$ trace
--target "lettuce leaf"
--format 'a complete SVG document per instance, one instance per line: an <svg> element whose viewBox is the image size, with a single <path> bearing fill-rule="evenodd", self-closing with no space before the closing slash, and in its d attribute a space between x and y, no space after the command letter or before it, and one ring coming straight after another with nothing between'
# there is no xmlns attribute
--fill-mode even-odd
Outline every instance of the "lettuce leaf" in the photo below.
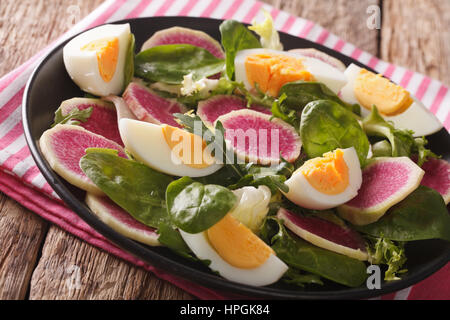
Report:
<svg viewBox="0 0 450 320"><path fill-rule="evenodd" d="M430 157L438 157L432 152L424 147L428 141L424 138L413 138L413 131L404 129L396 129L393 124L383 119L374 105L371 114L363 119L363 129L368 136L371 136L387 138L391 146L391 157L399 157L403 156L410 157L414 154L418 154L418 165L421 166ZM383 147L383 151L385 154L388 149L384 143Z"/></svg>
<svg viewBox="0 0 450 320"><path fill-rule="evenodd" d="M283 51L283 46L280 40L278 32L275 28L273 24L273 20L269 12L263 10L265 18L262 22L258 23L254 20L252 22L252 26L247 27L253 31L260 36L260 42L263 48Z"/></svg>
<svg viewBox="0 0 450 320"><path fill-rule="evenodd" d="M369 262L376 265L380 264L384 264L389 267L385 273L385 281L401 280L398 274L407 272L407 269L402 269L407 259L405 253L404 242L396 242L386 239L382 237L378 238L374 237L367 237L367 242L368 244L367 249L369 256Z"/></svg>

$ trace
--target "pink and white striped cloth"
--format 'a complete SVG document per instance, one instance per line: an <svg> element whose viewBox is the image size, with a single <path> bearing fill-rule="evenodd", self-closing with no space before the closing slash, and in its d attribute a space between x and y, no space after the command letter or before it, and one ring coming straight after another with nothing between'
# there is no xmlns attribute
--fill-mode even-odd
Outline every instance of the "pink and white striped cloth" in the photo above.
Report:
<svg viewBox="0 0 450 320"><path fill-rule="evenodd" d="M40 173L33 160L24 138L21 115L21 106L24 87L32 71L44 55L58 43L79 32L97 25L127 18L151 16L180 16L209 17L223 19L233 19L250 23L254 18L263 19L261 8L265 9L272 14L276 28L287 33L314 41L348 55L369 66L405 87L422 101L450 131L450 93L448 88L438 81L423 75L380 60L348 43L313 22L294 16L257 1L247 0L107 0L89 15L70 29L67 33L38 53L25 63L0 79L0 190L26 207L71 233L102 249L153 272L159 277L172 283L201 299L213 299L240 298L237 296L213 291L149 266L113 245L85 223L64 205ZM382 299L450 299L450 263L444 268L419 284L389 295L378 298Z"/></svg>

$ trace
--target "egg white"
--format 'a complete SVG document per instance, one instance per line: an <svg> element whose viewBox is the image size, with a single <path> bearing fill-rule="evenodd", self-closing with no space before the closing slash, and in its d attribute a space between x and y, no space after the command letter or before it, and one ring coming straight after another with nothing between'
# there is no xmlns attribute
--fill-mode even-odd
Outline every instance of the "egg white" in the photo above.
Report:
<svg viewBox="0 0 450 320"><path fill-rule="evenodd" d="M383 118L388 121L392 121L395 127L399 129L404 129L413 130L414 132L413 136L417 137L429 135L440 130L443 126L433 113L432 113L415 97L411 95L414 101L410 107L402 113L397 115L391 116L382 115ZM347 85L341 89L340 96L346 102L354 104L355 103L360 103L354 93L354 87L356 79L361 69L361 68L352 63L344 73L348 81ZM367 116L371 111L362 106L361 107L361 113L363 117Z"/></svg>
<svg viewBox="0 0 450 320"><path fill-rule="evenodd" d="M84 91L98 96L117 95L123 91L125 77L124 72L126 56L131 36L129 23L116 25L110 24L101 26L87 31L74 38L66 44L63 50L63 58L66 69L72 80ZM119 49L118 57L115 72L112 78L109 82L105 82L101 77L98 66L97 55L95 51L83 50L81 48L93 41L104 39L117 36Z"/></svg>
<svg viewBox="0 0 450 320"><path fill-rule="evenodd" d="M181 161L175 162L172 154L172 150L167 144L160 125L132 119L123 118L119 120L119 131L123 142L127 150L133 157L154 169L160 172L175 176L179 176L200 177L209 175L219 170L223 165L216 163L204 168L194 168L182 163Z"/></svg>
<svg viewBox="0 0 450 320"><path fill-rule="evenodd" d="M271 54L279 54L296 58L301 59L305 69L313 75L317 81L324 84L336 94L347 84L347 80L343 72L332 66L318 59L304 56L294 52L280 51L268 49L248 49L237 52L235 59L235 73L236 81L244 83L245 87L249 90L253 89L247 78L245 63L247 56L255 54L262 54L266 53Z"/></svg>
<svg viewBox="0 0 450 320"><path fill-rule="evenodd" d="M211 245L207 237L206 232L192 234L179 230L183 239L189 247L200 260L210 260L209 268L217 272L223 277L228 280L243 284L257 286L264 286L269 285L278 281L284 273L288 270L288 266L275 255L271 254L267 260L263 264L258 267L250 269L245 269L234 267L224 260L214 249Z"/></svg>
<svg viewBox="0 0 450 320"><path fill-rule="evenodd" d="M362 173L358 156L353 146L347 149L343 149L343 158L348 168L349 180L348 185L344 191L338 194L334 195L325 194L314 188L300 171L299 169L295 171L289 179L285 183L289 188L289 192L284 194L289 200L298 205L305 208L317 210L323 210L333 208L347 202L356 196L362 184Z"/></svg>

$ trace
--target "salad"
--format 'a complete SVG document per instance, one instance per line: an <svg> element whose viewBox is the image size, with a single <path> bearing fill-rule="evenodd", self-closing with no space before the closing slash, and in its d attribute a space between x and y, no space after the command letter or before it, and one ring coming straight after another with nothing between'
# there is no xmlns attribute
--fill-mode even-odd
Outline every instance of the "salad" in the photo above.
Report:
<svg viewBox="0 0 450 320"><path fill-rule="evenodd" d="M128 24L103 25L80 34L65 45L63 55L67 73L85 94L62 102L55 113L54 124L40 137L40 148L53 170L76 187L86 191L86 205L104 222L127 237L151 246L164 246L185 258L204 264L224 279L248 285L265 286L281 281L299 286L319 286L329 281L352 288L365 284L369 264L381 265L386 282L398 280L407 270L405 247L409 242L430 239L450 240L450 217L446 206L450 200L450 165L427 148L426 136L438 131L443 127L427 108L405 89L370 71L353 64L349 66L323 52L306 48L285 51L269 15L248 27L232 19L220 24L220 43L202 31L178 27L161 30L152 35L136 55L134 37Z"/></svg>

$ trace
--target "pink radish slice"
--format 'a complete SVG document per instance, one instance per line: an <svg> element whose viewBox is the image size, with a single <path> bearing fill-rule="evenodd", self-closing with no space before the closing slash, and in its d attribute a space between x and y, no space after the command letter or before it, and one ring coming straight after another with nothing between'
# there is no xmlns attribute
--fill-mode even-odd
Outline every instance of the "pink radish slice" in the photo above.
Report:
<svg viewBox="0 0 450 320"><path fill-rule="evenodd" d="M99 196L88 193L85 200L86 203L93 213L97 215L99 219L116 231L129 238L151 246L155 246L159 245L158 236L156 229L147 226L134 219L130 214L117 205L106 196Z"/></svg>
<svg viewBox="0 0 450 320"><path fill-rule="evenodd" d="M314 58L322 61L326 63L343 72L346 70L346 66L339 60L323 52L313 48L303 48L299 49L292 49L288 51L291 52L297 53L303 56L308 57Z"/></svg>
<svg viewBox="0 0 450 320"><path fill-rule="evenodd" d="M272 119L271 115L261 113L257 111L245 109L246 110L236 110L221 116L216 120L221 122L225 129L225 138L227 142L235 151L239 159L253 162L261 164L272 164L280 162L280 152L284 159L290 162L295 161L300 154L301 144L300 138L294 127L277 118Z"/></svg>
<svg viewBox="0 0 450 320"><path fill-rule="evenodd" d="M423 164L421 168L426 172L420 184L438 191L442 195L446 204L450 203L450 165L447 161L439 159L430 158L428 161Z"/></svg>
<svg viewBox="0 0 450 320"><path fill-rule="evenodd" d="M63 102L60 106L60 108L62 115L66 116L75 108L82 110L92 107L93 109L91 115L86 122L80 122L80 126L94 133L98 134L123 146L123 143L120 137L118 126L116 111L111 103L99 99L83 98L73 98Z"/></svg>
<svg viewBox="0 0 450 320"><path fill-rule="evenodd" d="M398 157L396 158L378 158L372 162L363 169L363 182L357 196L342 206L338 207L338 211L341 217L356 225L365 225L376 221L384 215L388 209L405 198L418 187L425 172L415 164L412 160L407 157Z"/></svg>
<svg viewBox="0 0 450 320"><path fill-rule="evenodd" d="M365 242L359 233L351 229L320 218L300 215L291 212L283 208L280 208L277 214L278 218L283 221L287 228L303 239L315 245L323 248L332 251L363 261L368 259Z"/></svg>
<svg viewBox="0 0 450 320"><path fill-rule="evenodd" d="M85 154L86 148L106 148L118 150L120 156L126 158L123 148L115 142L75 125L60 124L44 132L40 139L40 147L44 156L49 163L53 170L65 179L70 183L86 191L96 194L104 194L84 173L79 166L79 161Z"/></svg>
<svg viewBox="0 0 450 320"><path fill-rule="evenodd" d="M209 126L213 126L218 117L233 111L247 109L247 102L243 99L236 96L224 95L218 95L209 99L199 102L197 110L197 115L202 119L205 124ZM271 115L272 114L270 110L259 105L253 104L250 109L267 114Z"/></svg>
<svg viewBox="0 0 450 320"><path fill-rule="evenodd" d="M157 46L161 45L174 44L190 44L199 47L203 48L208 51L216 57L221 59L225 58L225 55L220 44L214 39L204 32L187 28L179 27L173 27L167 29L161 30L157 32L143 44L141 51Z"/></svg>
<svg viewBox="0 0 450 320"><path fill-rule="evenodd" d="M181 127L175 120L173 113L182 113L186 112L186 108L174 100L165 99L159 96L151 90L139 83L135 82L131 82L126 89L123 95L123 98L126 103L138 120L144 121L157 124L166 124L177 127Z"/></svg>

